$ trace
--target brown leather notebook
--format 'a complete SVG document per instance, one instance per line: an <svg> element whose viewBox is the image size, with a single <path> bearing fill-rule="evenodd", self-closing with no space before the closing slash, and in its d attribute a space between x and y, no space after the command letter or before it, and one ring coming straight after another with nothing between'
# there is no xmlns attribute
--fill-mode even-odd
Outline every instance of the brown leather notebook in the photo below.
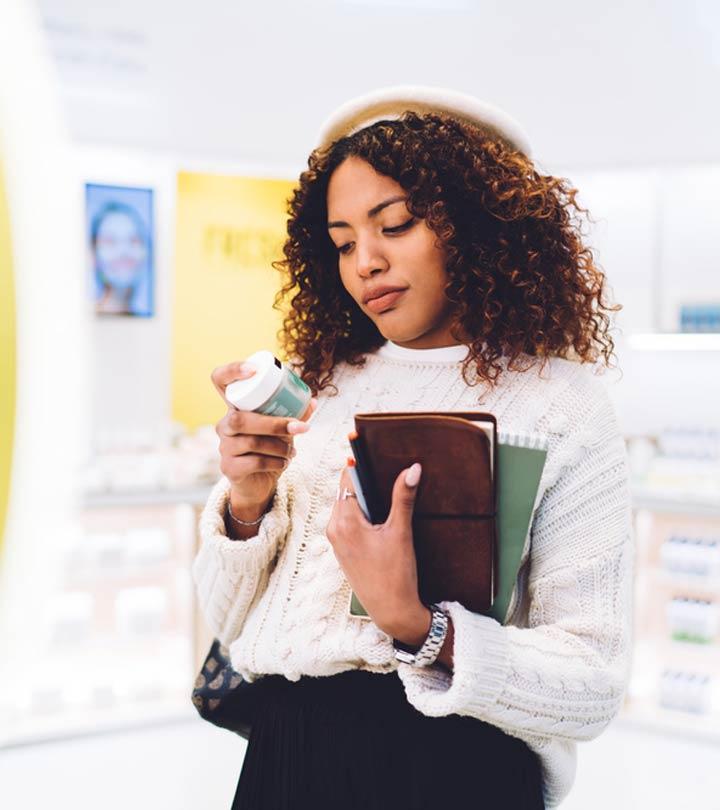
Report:
<svg viewBox="0 0 720 810"><path fill-rule="evenodd" d="M383 523L389 514L393 484L400 472L416 461L422 464L422 472L413 512L413 533L417 559L420 596L425 603L447 600L459 602L471 612L485 612L492 606L497 590L496 488L497 452L497 423L494 415L484 412L380 412L355 415L355 426L363 458L359 459L365 479L361 481L372 523ZM367 615L355 596L350 611L355 615Z"/></svg>

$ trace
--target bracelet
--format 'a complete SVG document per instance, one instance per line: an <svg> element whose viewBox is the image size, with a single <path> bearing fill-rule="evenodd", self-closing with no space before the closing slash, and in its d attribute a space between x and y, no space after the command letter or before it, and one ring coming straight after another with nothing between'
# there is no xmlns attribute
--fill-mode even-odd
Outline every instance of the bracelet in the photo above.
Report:
<svg viewBox="0 0 720 810"><path fill-rule="evenodd" d="M261 522L266 514L270 511L274 499L274 495L268 506L261 516L256 521L245 521L238 518L233 514L231 509L230 496L227 500L227 511L232 520L241 525L246 526L256 526Z"/></svg>

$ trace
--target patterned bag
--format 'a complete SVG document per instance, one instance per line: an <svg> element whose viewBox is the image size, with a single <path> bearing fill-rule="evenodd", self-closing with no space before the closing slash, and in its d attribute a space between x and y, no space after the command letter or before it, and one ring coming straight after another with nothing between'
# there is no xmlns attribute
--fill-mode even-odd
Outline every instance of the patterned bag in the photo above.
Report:
<svg viewBox="0 0 720 810"><path fill-rule="evenodd" d="M253 700L251 696L253 684L243 679L232 667L227 649L216 638L212 644L201 670L196 679L191 699L201 717L211 723L234 732L246 739L249 739L253 706Z"/></svg>

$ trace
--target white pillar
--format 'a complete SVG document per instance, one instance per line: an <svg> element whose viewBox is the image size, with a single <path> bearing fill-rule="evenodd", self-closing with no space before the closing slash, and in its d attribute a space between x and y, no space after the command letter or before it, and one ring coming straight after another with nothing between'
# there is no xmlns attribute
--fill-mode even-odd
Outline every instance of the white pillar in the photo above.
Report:
<svg viewBox="0 0 720 810"><path fill-rule="evenodd" d="M3 541L0 547L0 719L3 701L13 701L18 690L33 670L42 669L43 633L47 616L48 595L56 585L60 544L77 520L78 468L86 451L87 374L86 343L88 313L83 246L82 189L80 178L74 176L66 131L62 118L56 77L36 4L22 0L4 0L0 6L0 153L10 218L15 291L16 350L16 403L9 502Z"/></svg>

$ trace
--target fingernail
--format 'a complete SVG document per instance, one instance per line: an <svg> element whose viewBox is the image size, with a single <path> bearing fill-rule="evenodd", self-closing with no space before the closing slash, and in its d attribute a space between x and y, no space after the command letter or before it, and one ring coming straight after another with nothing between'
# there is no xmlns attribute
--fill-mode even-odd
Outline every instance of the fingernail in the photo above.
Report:
<svg viewBox="0 0 720 810"><path fill-rule="evenodd" d="M414 463L405 474L405 482L408 487L413 487L417 485L420 479L422 470L420 463Z"/></svg>
<svg viewBox="0 0 720 810"><path fill-rule="evenodd" d="M295 457L297 454L297 449L293 447L290 454L291 458Z"/></svg>
<svg viewBox="0 0 720 810"><path fill-rule="evenodd" d="M253 366L248 364L242 364L240 368L240 373L250 375L255 373L257 369Z"/></svg>
<svg viewBox="0 0 720 810"><path fill-rule="evenodd" d="M287 432L291 434L295 434L305 432L311 427L306 423L294 420L287 423Z"/></svg>

